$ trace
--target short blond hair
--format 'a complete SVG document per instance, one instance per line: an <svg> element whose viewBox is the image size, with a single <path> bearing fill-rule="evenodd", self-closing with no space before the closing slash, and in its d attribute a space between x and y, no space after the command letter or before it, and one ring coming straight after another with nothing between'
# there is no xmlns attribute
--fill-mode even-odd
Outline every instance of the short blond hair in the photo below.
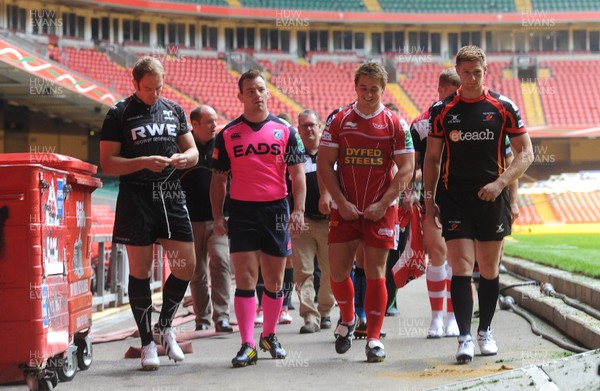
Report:
<svg viewBox="0 0 600 391"><path fill-rule="evenodd" d="M461 81L454 67L450 67L443 70L439 77L439 85L442 86L451 85L456 87L460 87L461 85Z"/></svg>
<svg viewBox="0 0 600 391"><path fill-rule="evenodd" d="M388 74L384 67L380 63L371 61L363 64L356 69L354 81L356 86L358 85L358 81L361 75L363 75L380 80L382 87L385 87L388 81Z"/></svg>
<svg viewBox="0 0 600 391"><path fill-rule="evenodd" d="M456 65L459 66L463 62L479 62L483 67L487 66L486 60L486 56L484 52L480 47L473 45L469 45L461 48L458 52L456 58Z"/></svg>

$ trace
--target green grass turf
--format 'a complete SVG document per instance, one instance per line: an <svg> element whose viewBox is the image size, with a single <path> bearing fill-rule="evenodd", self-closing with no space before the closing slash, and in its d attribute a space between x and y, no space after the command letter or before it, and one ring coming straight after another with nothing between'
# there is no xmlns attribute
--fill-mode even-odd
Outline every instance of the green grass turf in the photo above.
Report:
<svg viewBox="0 0 600 391"><path fill-rule="evenodd" d="M507 239L505 243L505 254L526 259L568 271L600 279L600 234L516 234L511 236L514 240Z"/></svg>

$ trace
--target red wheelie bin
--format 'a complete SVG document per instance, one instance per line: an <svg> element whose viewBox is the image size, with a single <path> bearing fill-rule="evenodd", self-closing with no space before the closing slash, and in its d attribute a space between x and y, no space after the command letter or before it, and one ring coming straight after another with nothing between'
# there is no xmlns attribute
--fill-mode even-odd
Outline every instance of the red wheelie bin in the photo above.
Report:
<svg viewBox="0 0 600 391"><path fill-rule="evenodd" d="M92 354L90 334L91 326L92 300L90 288L91 268L90 262L91 192L102 184L90 175L96 172L95 166L70 157L54 154L3 154L0 159L0 269L0 331L8 343L0 357L0 383L13 382L25 379L31 390L52 389L59 381L69 381L75 376L77 368L86 369L92 364Z"/></svg>

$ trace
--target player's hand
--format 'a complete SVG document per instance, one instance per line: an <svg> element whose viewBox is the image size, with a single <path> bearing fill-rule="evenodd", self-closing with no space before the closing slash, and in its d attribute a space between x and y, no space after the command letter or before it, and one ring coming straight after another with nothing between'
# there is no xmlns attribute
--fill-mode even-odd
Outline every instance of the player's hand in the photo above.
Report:
<svg viewBox="0 0 600 391"><path fill-rule="evenodd" d="M503 189L497 182L491 182L482 187L477 194L480 199L484 201L494 202L498 196L499 196Z"/></svg>
<svg viewBox="0 0 600 391"><path fill-rule="evenodd" d="M418 200L414 193L410 193L412 194L408 195L405 197L401 206L402 207L407 211L409 212L413 210L412 209L413 206Z"/></svg>
<svg viewBox="0 0 600 391"><path fill-rule="evenodd" d="M163 171L167 167L171 164L171 159L163 156L156 155L152 155L147 157L145 161L145 168L153 172L159 173Z"/></svg>
<svg viewBox="0 0 600 391"><path fill-rule="evenodd" d="M179 169L186 169L188 160L186 154L176 153L171 156L171 164L174 168Z"/></svg>
<svg viewBox="0 0 600 391"><path fill-rule="evenodd" d="M307 228L304 221L304 212L294 210L290 215L290 218L288 226L291 236L296 237L298 236Z"/></svg>
<svg viewBox="0 0 600 391"><path fill-rule="evenodd" d="M517 203L515 202L511 202L510 206L511 214L511 222L514 223L515 221L519 216L519 208Z"/></svg>
<svg viewBox="0 0 600 391"><path fill-rule="evenodd" d="M377 221L383 218L387 209L387 207L383 205L382 206L380 202L377 202L370 205L364 210L363 215L365 219L372 221Z"/></svg>
<svg viewBox="0 0 600 391"><path fill-rule="evenodd" d="M426 222L432 226L438 229L442 229L441 220L441 216L439 208L437 204L433 202L426 202L425 209L426 207Z"/></svg>
<svg viewBox="0 0 600 391"><path fill-rule="evenodd" d="M222 218L218 218L214 219L213 226L213 232L218 236L222 236L227 235L228 231L228 227L227 222L224 217L220 217Z"/></svg>
<svg viewBox="0 0 600 391"><path fill-rule="evenodd" d="M353 221L358 219L363 213L359 211L357 207L353 204L346 200L340 205L338 205L338 211L343 220L348 221Z"/></svg>
<svg viewBox="0 0 600 391"><path fill-rule="evenodd" d="M332 199L329 193L325 193L327 194L321 194L319 199L319 203L318 208L319 206L319 212L325 215L326 215L330 214L332 205Z"/></svg>

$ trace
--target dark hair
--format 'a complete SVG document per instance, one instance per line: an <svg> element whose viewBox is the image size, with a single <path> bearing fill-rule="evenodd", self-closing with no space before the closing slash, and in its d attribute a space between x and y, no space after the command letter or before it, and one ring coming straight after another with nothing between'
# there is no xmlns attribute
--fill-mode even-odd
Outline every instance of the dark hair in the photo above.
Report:
<svg viewBox="0 0 600 391"><path fill-rule="evenodd" d="M133 79L139 82L143 77L146 74L160 75L160 76L164 77L164 68L161 62L157 58L149 56L144 56L136 61L133 67L132 72Z"/></svg>
<svg viewBox="0 0 600 391"><path fill-rule="evenodd" d="M259 77L261 77L264 81L265 79L262 73L259 69L250 69L241 75L239 80L238 83L239 92L243 94L243 82L248 79L253 80Z"/></svg>

